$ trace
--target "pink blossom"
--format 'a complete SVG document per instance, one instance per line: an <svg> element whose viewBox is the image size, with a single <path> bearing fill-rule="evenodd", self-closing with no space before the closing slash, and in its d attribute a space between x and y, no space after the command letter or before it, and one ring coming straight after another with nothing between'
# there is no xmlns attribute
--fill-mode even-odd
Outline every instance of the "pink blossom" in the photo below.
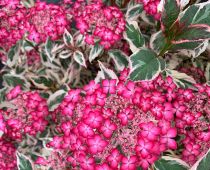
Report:
<svg viewBox="0 0 210 170"><path fill-rule="evenodd" d="M138 158L135 156L132 156L128 157L123 157L122 160L122 164L120 168L122 170L135 170L137 165L136 162L137 164Z"/></svg>
<svg viewBox="0 0 210 170"><path fill-rule="evenodd" d="M87 140L87 143L89 147L90 153L95 154L104 150L104 149L107 145L108 144L107 141L103 140L99 135L95 135L95 136Z"/></svg>

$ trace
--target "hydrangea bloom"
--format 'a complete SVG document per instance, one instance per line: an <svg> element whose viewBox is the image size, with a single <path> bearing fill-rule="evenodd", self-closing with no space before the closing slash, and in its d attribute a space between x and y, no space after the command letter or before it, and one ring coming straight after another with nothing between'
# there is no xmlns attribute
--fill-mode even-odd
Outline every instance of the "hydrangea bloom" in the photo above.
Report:
<svg viewBox="0 0 210 170"><path fill-rule="evenodd" d="M27 10L21 5L20 4L19 0L13 0L11 1L7 0L3 0L1 4L0 5L1 10L0 11L0 47L2 47L6 50L7 50L19 40L20 40L26 31L25 22L24 22Z"/></svg>
<svg viewBox="0 0 210 170"><path fill-rule="evenodd" d="M125 21L123 17L123 13L116 7L114 7L110 6L106 7L100 2L95 3L93 4L83 5L82 1L74 4L73 13L74 18L76 21L76 26L80 31L81 33L85 35L85 42L92 45L98 40L100 40L100 45L102 45L105 49L109 48L114 44L121 39L122 32L125 30Z"/></svg>
<svg viewBox="0 0 210 170"><path fill-rule="evenodd" d="M0 110L0 130L4 132L4 135L8 138L19 141L22 140L24 134L35 135L38 133L36 132L42 132L45 128L48 123L48 122L45 118L48 114L48 109L47 104L45 99L41 98L41 96L36 92L23 92L20 88L20 86L18 86L13 89L7 94L7 98L10 103L10 104L6 110Z"/></svg>
<svg viewBox="0 0 210 170"><path fill-rule="evenodd" d="M145 170L158 159L163 152L169 149L176 150L179 144L184 144L183 157L184 160L195 162L210 146L209 139L209 128L206 129L208 123L201 122L200 117L206 117L209 101L208 86L202 86L205 90L201 92L195 92L189 89L178 89L169 76L165 79L159 77L152 81L147 81L136 83L130 81L126 81L123 75L125 75L129 72L125 69L120 76L120 81L112 80L103 80L100 86L92 81L82 89L70 90L56 111L52 113L52 117L57 125L57 131L62 134L54 137L52 141L48 143L47 147L52 147L60 153L65 152L68 156L68 161L66 166L70 165L75 168L79 166L84 169L91 169L104 167L107 169L115 168L126 169L134 169L140 165ZM185 135L184 140L177 144L174 138L178 135ZM194 151L189 147L198 144ZM176 95L170 95L173 91ZM175 120L175 125L171 123ZM62 159L61 154L59 159ZM197 126L200 124L204 126Z"/></svg>
<svg viewBox="0 0 210 170"><path fill-rule="evenodd" d="M65 9L64 9L60 6L52 4L47 4L44 2L37 2L34 7L30 8L28 14L26 18L26 23L29 35L28 36L29 40L31 40L37 43L44 42L46 41L47 37L49 37L53 40L57 40L58 39L63 35L65 28L67 28L69 24L69 20L67 19L67 15Z"/></svg>

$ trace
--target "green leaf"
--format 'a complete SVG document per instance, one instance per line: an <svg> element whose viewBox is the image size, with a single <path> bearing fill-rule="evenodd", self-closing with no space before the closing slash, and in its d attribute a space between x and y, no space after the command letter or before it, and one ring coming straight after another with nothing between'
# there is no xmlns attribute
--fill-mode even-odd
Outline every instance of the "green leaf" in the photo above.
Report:
<svg viewBox="0 0 210 170"><path fill-rule="evenodd" d="M178 44L174 44L171 49L172 50L180 50L182 55L185 55L186 56L195 58L199 56L205 51L208 46L208 40L204 40L206 41L196 42L189 42Z"/></svg>
<svg viewBox="0 0 210 170"><path fill-rule="evenodd" d="M93 46L92 47L90 51L89 58L89 62L91 62L100 55L103 51L103 47L101 46L97 43Z"/></svg>
<svg viewBox="0 0 210 170"><path fill-rule="evenodd" d="M197 168L197 170L206 170L204 169L209 170L210 168L210 149L207 153L202 159L199 163L199 164Z"/></svg>
<svg viewBox="0 0 210 170"><path fill-rule="evenodd" d="M84 44L84 35L80 34L80 32L79 31L75 33L73 37L74 37L75 41L75 46L79 47L84 46L85 42Z"/></svg>
<svg viewBox="0 0 210 170"><path fill-rule="evenodd" d="M178 44L174 44L172 45L171 50L175 50L173 51L178 50L184 49L188 50L192 50L196 48L200 48L198 47L205 42L203 41L199 41L201 42L185 42Z"/></svg>
<svg viewBox="0 0 210 170"><path fill-rule="evenodd" d="M209 170L210 168L210 162L209 164L210 160L210 149L209 149L206 154L199 159L190 169L191 170Z"/></svg>
<svg viewBox="0 0 210 170"><path fill-rule="evenodd" d="M45 45L45 52L47 56L51 62L53 61L54 57L52 53L53 46L53 42L51 41L49 37L48 37L46 42Z"/></svg>
<svg viewBox="0 0 210 170"><path fill-rule="evenodd" d="M122 6L125 0L115 0L115 2L120 8Z"/></svg>
<svg viewBox="0 0 210 170"><path fill-rule="evenodd" d="M18 170L33 170L33 166L31 160L24 155L20 153L17 152L17 162Z"/></svg>
<svg viewBox="0 0 210 170"><path fill-rule="evenodd" d="M163 157L154 163L155 170L188 170L189 167L188 166L185 162L177 158L173 158L168 156L163 156Z"/></svg>
<svg viewBox="0 0 210 170"><path fill-rule="evenodd" d="M180 6L182 10L190 1L191 0L180 0Z"/></svg>
<svg viewBox="0 0 210 170"><path fill-rule="evenodd" d="M73 53L73 52L67 49L65 49L61 51L58 55L58 57L62 59L66 59L70 57Z"/></svg>
<svg viewBox="0 0 210 170"><path fill-rule="evenodd" d="M71 34L66 30L68 29L65 29L63 36L63 38L65 45L70 46L68 45L72 45L73 47L74 43L73 38Z"/></svg>
<svg viewBox="0 0 210 170"><path fill-rule="evenodd" d="M5 84L6 82L6 86L9 86L14 87L18 85L20 85L24 87L29 87L30 85L23 76L19 75L5 74L3 76L3 80Z"/></svg>
<svg viewBox="0 0 210 170"><path fill-rule="evenodd" d="M115 49L117 50L110 50L108 53L110 57L114 60L116 68L117 68L117 70L121 71L126 67L128 66L128 56L124 53L122 51Z"/></svg>
<svg viewBox="0 0 210 170"><path fill-rule="evenodd" d="M77 51L74 52L73 57L76 62L82 66L86 67L86 63L83 53L77 50Z"/></svg>
<svg viewBox="0 0 210 170"><path fill-rule="evenodd" d="M179 72L175 70L171 70L167 69L166 71L167 75L172 77L174 82L178 87L185 88L194 88L194 86L193 86L196 82L193 78L184 73Z"/></svg>
<svg viewBox="0 0 210 170"><path fill-rule="evenodd" d="M180 12L180 8L178 0L164 0L163 12L161 16L161 20L162 26L164 30L164 33L169 34L171 33L169 31L174 22L176 21L178 17Z"/></svg>
<svg viewBox="0 0 210 170"><path fill-rule="evenodd" d="M159 54L161 50L165 47L167 39L166 41L166 38L164 36L162 31L160 31L156 33L151 36L150 42L150 46L155 52Z"/></svg>
<svg viewBox="0 0 210 170"><path fill-rule="evenodd" d="M17 65L18 57L19 59L20 49L20 42L18 42L13 46L12 46L8 52L8 57L7 64L9 67L13 67L16 63Z"/></svg>
<svg viewBox="0 0 210 170"><path fill-rule="evenodd" d="M141 4L136 4L136 5L129 8L128 9L125 16L127 20L132 21L132 20L136 20L140 15L143 10L143 5Z"/></svg>
<svg viewBox="0 0 210 170"><path fill-rule="evenodd" d="M159 59L157 57L156 53L150 50L145 48L141 48L135 53L130 56L130 79L134 81L146 80L150 80L153 79L157 76L158 76L161 71L161 68L163 65Z"/></svg>
<svg viewBox="0 0 210 170"><path fill-rule="evenodd" d="M192 25L190 26L183 31L180 35L176 36L174 40L172 42L175 44L179 44L179 43L199 41L210 39L210 28L209 26L201 25Z"/></svg>
<svg viewBox="0 0 210 170"><path fill-rule="evenodd" d="M144 38L140 31L138 24L136 21L131 21L133 22L127 23L126 27L126 31L124 35L124 37L128 42L132 51L134 52L139 48L143 46L145 41L144 42Z"/></svg>
<svg viewBox="0 0 210 170"><path fill-rule="evenodd" d="M57 107L62 101L66 94L66 91L62 90L59 90L54 93L55 94L50 95L49 99L47 100L48 106L50 111L54 111Z"/></svg>
<svg viewBox="0 0 210 170"><path fill-rule="evenodd" d="M39 88L43 89L47 89L53 85L53 81L49 78L45 76L40 76L36 77L32 77L31 79L35 85L36 86Z"/></svg>
<svg viewBox="0 0 210 170"><path fill-rule="evenodd" d="M184 11L180 14L180 24L185 27L186 27L192 24L202 24L209 25L210 27L210 3L209 1L207 2L191 5Z"/></svg>
<svg viewBox="0 0 210 170"><path fill-rule="evenodd" d="M102 62L98 61L100 69L102 70L100 72L99 70L99 75L97 75L103 79L114 79L118 80L118 78L116 74L115 74L113 70L106 68Z"/></svg>
<svg viewBox="0 0 210 170"><path fill-rule="evenodd" d="M26 8L30 8L34 6L35 3L34 0L21 0L21 2Z"/></svg>
<svg viewBox="0 0 210 170"><path fill-rule="evenodd" d="M24 41L23 39L23 44L22 44L25 51L29 51L33 50L36 45L37 44L33 42L26 39Z"/></svg>
<svg viewBox="0 0 210 170"><path fill-rule="evenodd" d="M7 94L8 87L3 87L5 88L0 89L0 103L4 101L6 98L6 92Z"/></svg>

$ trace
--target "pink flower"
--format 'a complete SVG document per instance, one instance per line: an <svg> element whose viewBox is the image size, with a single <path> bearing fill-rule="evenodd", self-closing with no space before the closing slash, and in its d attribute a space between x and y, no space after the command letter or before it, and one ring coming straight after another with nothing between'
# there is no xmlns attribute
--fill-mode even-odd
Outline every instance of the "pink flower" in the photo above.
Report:
<svg viewBox="0 0 210 170"><path fill-rule="evenodd" d="M128 124L128 121L133 119L134 118L134 114L135 114L133 109L132 109L128 107L126 108L122 111L122 112L117 115L117 116L120 120L122 125L124 125L124 126Z"/></svg>
<svg viewBox="0 0 210 170"><path fill-rule="evenodd" d="M89 147L90 153L95 154L103 151L104 149L108 144L108 142L102 139L99 135L95 135L94 137L88 139L87 142L87 143Z"/></svg>
<svg viewBox="0 0 210 170"><path fill-rule="evenodd" d="M169 129L168 129L167 133L163 136L161 136L160 141L162 143L166 144L169 149L177 149L177 144L175 140L170 138L175 138L177 135L177 130L175 128L171 128Z"/></svg>
<svg viewBox="0 0 210 170"><path fill-rule="evenodd" d="M52 148L59 149L61 147L61 143L63 139L61 138L63 137L56 137L58 136L54 137L52 141L50 143L49 141L49 146L54 147Z"/></svg>
<svg viewBox="0 0 210 170"><path fill-rule="evenodd" d="M77 90L71 90L69 91L67 96L65 96L64 100L68 102L71 102L69 101L74 102L78 102L79 98L80 98L80 94L81 90L79 89L75 89Z"/></svg>
<svg viewBox="0 0 210 170"><path fill-rule="evenodd" d="M82 34L84 34L87 30L89 27L87 23L85 22L87 21L79 20L81 21L77 22L76 26L78 30L79 29Z"/></svg>
<svg viewBox="0 0 210 170"><path fill-rule="evenodd" d="M135 170L137 166L137 164L138 158L135 156L131 156L129 157L123 157L122 160L122 164L120 168L122 170Z"/></svg>
<svg viewBox="0 0 210 170"><path fill-rule="evenodd" d="M152 107L151 104L151 99L150 98L146 98L142 97L141 100L140 105L140 109L141 107L143 111L146 112Z"/></svg>
<svg viewBox="0 0 210 170"><path fill-rule="evenodd" d="M33 123L33 127L34 127L36 131L38 131L43 132L41 131L45 130L46 125L47 127L48 122L47 121L42 119L41 117L40 119L39 119Z"/></svg>
<svg viewBox="0 0 210 170"><path fill-rule="evenodd" d="M69 136L70 134L71 129L72 127L72 123L70 122L64 122L66 123L62 123L61 128L65 135L65 136Z"/></svg>
<svg viewBox="0 0 210 170"><path fill-rule="evenodd" d="M48 164L48 161L42 157L38 157L35 162L35 164L44 165L44 166Z"/></svg>
<svg viewBox="0 0 210 170"><path fill-rule="evenodd" d="M107 93L114 94L116 91L116 80L114 79L110 80L102 80L102 85L103 91L106 95Z"/></svg>
<svg viewBox="0 0 210 170"><path fill-rule="evenodd" d="M79 158L79 162L82 169L87 170L94 170L94 164L95 166L94 159L91 157L89 158L83 155L80 155Z"/></svg>
<svg viewBox="0 0 210 170"><path fill-rule="evenodd" d="M165 102L165 98L161 93L161 92L156 91L152 93L152 97L151 98L153 102L157 103L161 103Z"/></svg>
<svg viewBox="0 0 210 170"><path fill-rule="evenodd" d="M126 88L124 90L122 95L124 96L122 97L130 98L134 95L135 91L135 83L131 81L130 81L126 84Z"/></svg>
<svg viewBox="0 0 210 170"><path fill-rule="evenodd" d="M112 168L117 168L120 162L121 162L122 156L118 150L117 149L113 149L110 154L106 159Z"/></svg>
<svg viewBox="0 0 210 170"><path fill-rule="evenodd" d="M139 125L142 130L141 129L140 133L142 137L146 137L148 139L153 141L157 139L161 132L159 127L156 127L153 122L149 122L147 123L142 123Z"/></svg>
<svg viewBox="0 0 210 170"><path fill-rule="evenodd" d="M104 163L101 165L97 165L95 168L95 170L112 170L112 168L110 168L108 164Z"/></svg>
<svg viewBox="0 0 210 170"><path fill-rule="evenodd" d="M173 104L173 108L174 107L176 111L176 115L178 118L182 118L182 117L184 113L187 108L186 106L180 103L176 102L174 102Z"/></svg>
<svg viewBox="0 0 210 170"><path fill-rule="evenodd" d="M67 106L65 106L62 110L62 114L65 115L72 116L73 115L73 111L75 107L74 104L70 103L68 103Z"/></svg>
<svg viewBox="0 0 210 170"><path fill-rule="evenodd" d="M164 119L168 121L173 119L175 111L175 110L172 105L171 103L165 103L164 106L165 110L164 108L163 115Z"/></svg>
<svg viewBox="0 0 210 170"><path fill-rule="evenodd" d="M93 36L89 35L86 35L85 37L85 41L87 44L94 45L95 44Z"/></svg>
<svg viewBox="0 0 210 170"><path fill-rule="evenodd" d="M99 90L100 85L94 82L96 81L92 80L91 80L88 85L85 85L83 89L86 91L87 95L92 95L98 88Z"/></svg>
<svg viewBox="0 0 210 170"><path fill-rule="evenodd" d="M141 158L139 164L140 162L140 166L144 169L142 170L147 170L151 164L152 165L158 158L158 157L154 155L149 155L145 158Z"/></svg>
<svg viewBox="0 0 210 170"><path fill-rule="evenodd" d="M140 139L139 138L138 143L135 149L138 154L142 157L144 158L150 155L150 153L153 153L151 152L154 145L152 142L142 139Z"/></svg>
<svg viewBox="0 0 210 170"><path fill-rule="evenodd" d="M33 31L30 31L30 33L28 37L28 39L37 43L40 43L41 39L40 40L40 35L38 33L38 31L37 33L34 29Z"/></svg>
<svg viewBox="0 0 210 170"><path fill-rule="evenodd" d="M102 126L101 125L100 130L102 133L106 138L110 138L115 130L117 129L117 125L111 122L110 119L106 119Z"/></svg>
<svg viewBox="0 0 210 170"><path fill-rule="evenodd" d="M88 117L85 118L84 123L88 125L92 128L99 128L101 126L103 119L102 115L100 114L102 113L96 112L90 112L88 116Z"/></svg>
<svg viewBox="0 0 210 170"><path fill-rule="evenodd" d="M94 133L93 129L89 126L83 123L80 123L78 127L79 132L82 136L88 138L86 137L90 137L94 135Z"/></svg>

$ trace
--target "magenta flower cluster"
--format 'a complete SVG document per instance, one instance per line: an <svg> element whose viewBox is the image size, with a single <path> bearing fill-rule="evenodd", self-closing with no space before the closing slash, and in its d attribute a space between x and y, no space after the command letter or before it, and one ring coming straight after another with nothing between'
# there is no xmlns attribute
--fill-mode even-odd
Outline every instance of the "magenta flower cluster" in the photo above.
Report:
<svg viewBox="0 0 210 170"><path fill-rule="evenodd" d="M0 9L1 7L0 14L0 47L2 47L6 49L7 50L19 40L23 37L24 33L26 32L25 25L24 21L26 16L26 9L21 5L20 4L19 0L11 0L13 1L8 0L4 0L0 2Z"/></svg>
<svg viewBox="0 0 210 170"><path fill-rule="evenodd" d="M3 170L13 170L17 169L16 153L16 149L14 145L10 142L4 139L0 139L0 169Z"/></svg>
<svg viewBox="0 0 210 170"><path fill-rule="evenodd" d="M45 42L48 36L53 40L59 39L63 34L65 28L68 28L69 22L67 15L64 9L60 6L52 4L47 4L44 2L36 2L34 7L30 8L26 8L20 4L20 0L11 0L7 1L4 0L3 3L0 3L1 10L0 13L0 46L5 48L7 50L19 40L22 39L25 33L28 39L37 43Z"/></svg>
<svg viewBox="0 0 210 170"><path fill-rule="evenodd" d="M159 159L162 153L170 149L175 150L183 144L182 158L189 163L194 163L202 154L206 152L210 145L210 130L208 122L201 120L207 118L210 100L210 87L207 86L197 85L198 91L193 91L190 89L178 89L170 77L164 79L160 76L154 80L137 83L130 81L126 81L128 70L124 70L121 74L119 83L115 80L102 80L102 84L98 84L92 81L82 89L70 90L56 111L51 114L53 120L57 125L56 129L59 135L53 137L52 141L46 145L54 149L54 153L48 158L38 157L36 164L55 166L55 161L62 163L65 158L66 166L70 166L74 169L80 168L86 170L96 169L99 170L110 169L133 170L139 166L146 169L157 160ZM175 137L185 136L180 142L176 142Z"/></svg>
<svg viewBox="0 0 210 170"><path fill-rule="evenodd" d="M47 104L45 99L41 98L41 96L36 92L23 92L20 88L20 86L18 86L13 89L7 94L7 98L10 104L8 105L6 110L0 110L0 131L4 133L5 138L17 141L22 141L24 135L28 134L32 136L34 136L39 132L40 132L44 131L48 122L45 118L49 115Z"/></svg>
<svg viewBox="0 0 210 170"><path fill-rule="evenodd" d="M100 45L101 45L106 49L110 48L111 46L121 39L122 33L125 29L125 25L126 23L124 19L123 13L116 7L109 6L107 7L104 6L103 3L99 2L93 4L83 5L82 0L81 3L78 2L74 5L73 10L73 14L76 21L76 26L85 37L85 42L89 44L94 45L96 41L100 41Z"/></svg>

